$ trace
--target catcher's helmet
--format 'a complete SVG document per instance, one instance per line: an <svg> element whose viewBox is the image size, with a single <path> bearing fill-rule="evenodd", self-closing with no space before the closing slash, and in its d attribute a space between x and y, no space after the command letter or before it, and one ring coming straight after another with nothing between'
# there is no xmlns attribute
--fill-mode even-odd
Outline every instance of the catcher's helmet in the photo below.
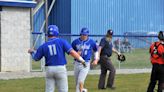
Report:
<svg viewBox="0 0 164 92"><path fill-rule="evenodd" d="M108 35L113 35L113 32L110 28L107 32Z"/></svg>
<svg viewBox="0 0 164 92"><path fill-rule="evenodd" d="M164 40L164 31L160 31L158 35L159 40Z"/></svg>
<svg viewBox="0 0 164 92"><path fill-rule="evenodd" d="M80 34L81 35L89 35L89 29L87 28L82 28Z"/></svg>
<svg viewBox="0 0 164 92"><path fill-rule="evenodd" d="M58 27L55 25L49 25L48 28L48 36L58 36L59 34Z"/></svg>

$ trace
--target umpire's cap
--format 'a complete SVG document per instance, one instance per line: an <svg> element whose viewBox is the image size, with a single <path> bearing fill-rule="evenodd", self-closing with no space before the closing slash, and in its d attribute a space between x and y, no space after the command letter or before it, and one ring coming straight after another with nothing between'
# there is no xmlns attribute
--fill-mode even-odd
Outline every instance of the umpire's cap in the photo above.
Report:
<svg viewBox="0 0 164 92"><path fill-rule="evenodd" d="M59 35L59 31L57 30L59 30L57 26L55 25L49 25L48 28L48 36L58 36Z"/></svg>
<svg viewBox="0 0 164 92"><path fill-rule="evenodd" d="M89 35L89 29L84 27L84 28L81 29L80 35Z"/></svg>
<svg viewBox="0 0 164 92"><path fill-rule="evenodd" d="M112 29L108 29L107 34L106 32L106 37L112 37L113 33Z"/></svg>
<svg viewBox="0 0 164 92"><path fill-rule="evenodd" d="M164 31L160 31L158 35L159 40L163 40L164 42Z"/></svg>
<svg viewBox="0 0 164 92"><path fill-rule="evenodd" d="M108 35L113 35L113 33L112 29L109 29L107 32Z"/></svg>

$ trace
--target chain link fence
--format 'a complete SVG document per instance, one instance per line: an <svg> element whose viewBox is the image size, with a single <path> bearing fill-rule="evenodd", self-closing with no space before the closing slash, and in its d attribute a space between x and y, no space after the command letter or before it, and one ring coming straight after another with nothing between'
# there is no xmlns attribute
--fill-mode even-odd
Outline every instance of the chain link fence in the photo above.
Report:
<svg viewBox="0 0 164 92"><path fill-rule="evenodd" d="M149 48L152 42L156 41L158 40L156 36L138 36L130 35L132 36L125 35L127 36L123 35L125 36L113 36L112 40L113 46L116 49L122 53L126 56L126 61L121 63L117 60L117 55L113 53L111 57L110 57L113 63L117 70L118 69L150 69L151 67L151 65L149 57L150 57L149 52ZM33 34L33 47L37 49L41 44L45 42L45 34ZM31 65L31 70L33 71L38 70L43 71L44 69L44 59L40 61L42 62L32 62ZM74 59L71 56L67 55L66 56L68 62L67 67L67 68L69 71L73 71L74 67L73 66ZM69 41L70 45L72 41L80 37L78 36L80 35L61 35L60 38L63 38ZM96 45L98 45L100 41L103 36L97 35L92 35L88 37L92 39L98 44ZM96 70L100 68L100 66L98 65L96 66L91 66L92 71L93 70ZM39 37L37 41L35 36L37 36Z"/></svg>

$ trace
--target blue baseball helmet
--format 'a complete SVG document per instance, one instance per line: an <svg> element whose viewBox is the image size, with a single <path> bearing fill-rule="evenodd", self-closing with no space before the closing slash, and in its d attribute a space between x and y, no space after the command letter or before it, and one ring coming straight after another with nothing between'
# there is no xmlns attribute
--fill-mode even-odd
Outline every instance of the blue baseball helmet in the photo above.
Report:
<svg viewBox="0 0 164 92"><path fill-rule="evenodd" d="M89 35L89 29L87 28L82 28L80 34L81 35Z"/></svg>
<svg viewBox="0 0 164 92"><path fill-rule="evenodd" d="M57 30L59 30L57 26L55 25L49 25L48 28L48 36L58 36L59 35L59 31Z"/></svg>

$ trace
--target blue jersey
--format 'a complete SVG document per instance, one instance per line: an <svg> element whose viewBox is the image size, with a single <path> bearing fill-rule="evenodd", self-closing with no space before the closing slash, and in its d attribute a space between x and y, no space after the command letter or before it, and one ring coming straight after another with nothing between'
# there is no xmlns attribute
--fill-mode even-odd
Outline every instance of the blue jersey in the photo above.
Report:
<svg viewBox="0 0 164 92"><path fill-rule="evenodd" d="M50 66L65 65L67 63L66 60L65 55L65 53L66 51L69 55L69 53L72 49L71 45L65 40L64 39L56 38L52 38L50 39L45 43L38 48L36 53L34 54L33 55L33 59L37 61L40 60L44 55L45 59L45 66Z"/></svg>
<svg viewBox="0 0 164 92"><path fill-rule="evenodd" d="M97 47L96 42L91 39L88 38L87 40L83 41L79 38L77 39L72 42L72 46L75 51L79 51L80 50L81 51L81 55L84 60L86 60L86 62L90 60L92 55L92 51L96 52L97 51Z"/></svg>

